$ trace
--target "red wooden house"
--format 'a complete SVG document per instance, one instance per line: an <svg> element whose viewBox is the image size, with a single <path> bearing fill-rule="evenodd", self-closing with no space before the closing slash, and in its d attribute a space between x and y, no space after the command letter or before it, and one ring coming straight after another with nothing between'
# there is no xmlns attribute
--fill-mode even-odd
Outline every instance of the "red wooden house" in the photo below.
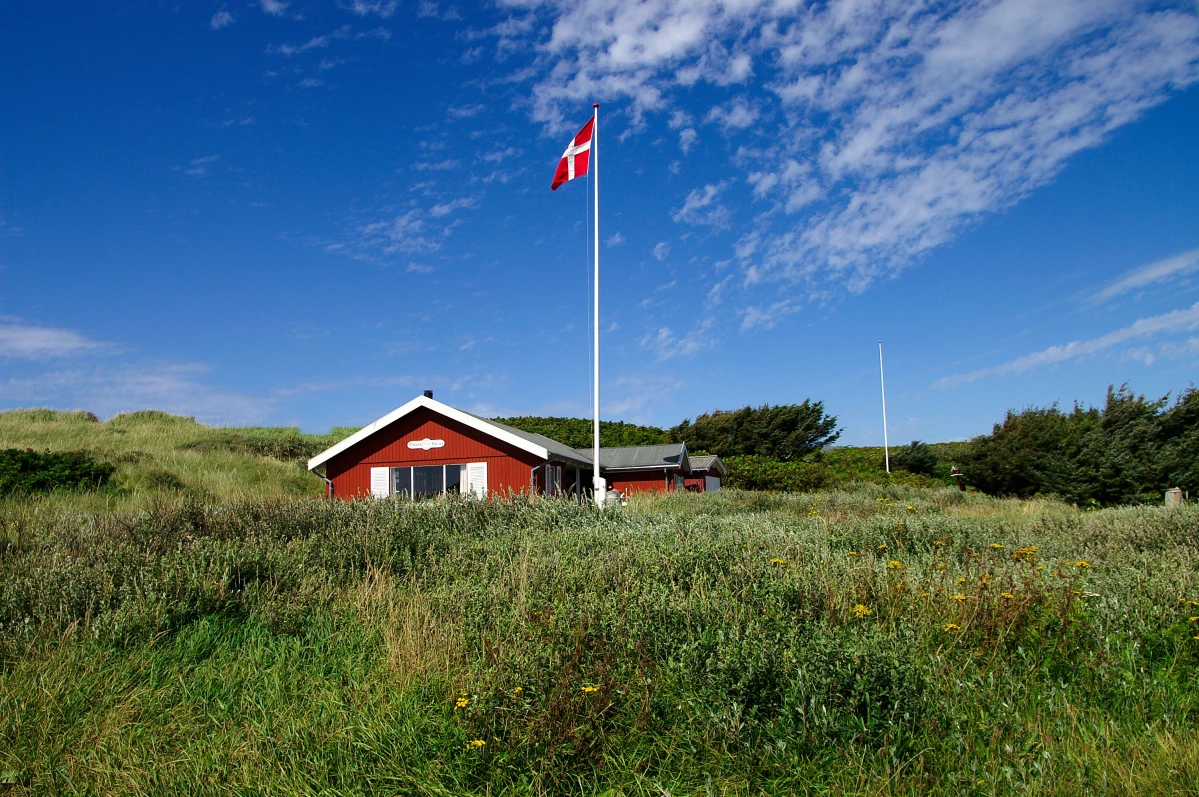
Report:
<svg viewBox="0 0 1199 797"><path fill-rule="evenodd" d="M420 499L446 492L469 493L481 498L524 492L549 495L572 494L577 498L590 491L593 464L590 450L577 450L546 437L516 429L448 406L433 399L431 390L424 393L308 461L308 468L326 480L329 496L343 498L403 496ZM713 483L702 481L705 472L694 474L684 444L601 449L602 473L608 480L610 489L627 493L682 491L688 479L700 478L705 490ZM711 471L713 459L723 474L723 467L715 457L705 457L705 467Z"/></svg>

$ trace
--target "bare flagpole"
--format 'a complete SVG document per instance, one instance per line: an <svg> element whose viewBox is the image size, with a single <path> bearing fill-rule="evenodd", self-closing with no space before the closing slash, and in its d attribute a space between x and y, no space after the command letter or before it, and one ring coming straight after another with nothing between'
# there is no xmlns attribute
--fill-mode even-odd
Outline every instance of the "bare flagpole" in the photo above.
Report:
<svg viewBox="0 0 1199 797"><path fill-rule="evenodd" d="M590 162L594 177L594 308L593 417L593 496L597 506L602 507L606 498L606 481L601 474L600 465L600 281L599 260L600 252L599 219L598 156L598 103L593 103L593 139L590 154Z"/></svg>
<svg viewBox="0 0 1199 797"><path fill-rule="evenodd" d="M883 344L879 340L880 368L880 380L882 395L883 427L884 435L884 440L885 462L886 472L890 475L889 449L887 429L887 425L885 395L885 380L883 364Z"/></svg>

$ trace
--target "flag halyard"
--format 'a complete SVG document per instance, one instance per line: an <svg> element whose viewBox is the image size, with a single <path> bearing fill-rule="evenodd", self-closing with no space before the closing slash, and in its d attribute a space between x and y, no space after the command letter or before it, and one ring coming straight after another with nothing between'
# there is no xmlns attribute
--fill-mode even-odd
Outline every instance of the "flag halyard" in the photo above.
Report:
<svg viewBox="0 0 1199 797"><path fill-rule="evenodd" d="M558 164L551 187L555 191L563 184L568 181L587 174L589 165L593 130L595 121L594 117L588 121L574 138L566 149Z"/></svg>

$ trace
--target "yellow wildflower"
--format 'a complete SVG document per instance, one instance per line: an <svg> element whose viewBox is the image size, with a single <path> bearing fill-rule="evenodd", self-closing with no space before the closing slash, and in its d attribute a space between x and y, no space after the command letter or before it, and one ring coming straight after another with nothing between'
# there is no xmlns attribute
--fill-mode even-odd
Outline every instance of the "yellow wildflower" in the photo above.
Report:
<svg viewBox="0 0 1199 797"><path fill-rule="evenodd" d="M961 602L965 600L965 596L961 594L956 594L951 596L951 599L957 601Z"/></svg>
<svg viewBox="0 0 1199 797"><path fill-rule="evenodd" d="M945 541L943 540L934 540L933 543L936 546L941 546L945 545Z"/></svg>
<svg viewBox="0 0 1199 797"><path fill-rule="evenodd" d="M899 561L895 560L891 560L887 565L888 569L894 570L898 570L903 569L903 564Z"/></svg>
<svg viewBox="0 0 1199 797"><path fill-rule="evenodd" d="M770 564L781 565L785 565L786 561L783 559L775 557L770 560Z"/></svg>
<svg viewBox="0 0 1199 797"><path fill-rule="evenodd" d="M886 543L883 543L878 546L878 550L882 551L887 549L887 547Z"/></svg>
<svg viewBox="0 0 1199 797"><path fill-rule="evenodd" d="M522 693L523 689L522 687L518 686L514 688L513 693L514 695L518 695Z"/></svg>
<svg viewBox="0 0 1199 797"><path fill-rule="evenodd" d="M915 507L912 505L907 505L906 507L907 511L915 511Z"/></svg>
<svg viewBox="0 0 1199 797"><path fill-rule="evenodd" d="M957 578L957 582L958 584L962 584L966 583L967 580L965 576Z"/></svg>
<svg viewBox="0 0 1199 797"><path fill-rule="evenodd" d="M470 701L467 697L463 696L458 698L455 705L455 710L461 709L467 707Z"/></svg>
<svg viewBox="0 0 1199 797"><path fill-rule="evenodd" d="M1072 563L1074 566L1080 569L1091 569L1091 565L1087 561L1083 560L1080 560Z"/></svg>
<svg viewBox="0 0 1199 797"><path fill-rule="evenodd" d="M854 557L860 556L859 552L855 551L849 551L848 553L847 551L847 556Z"/></svg>
<svg viewBox="0 0 1199 797"><path fill-rule="evenodd" d="M1188 619L1192 622L1199 622L1199 616L1193 616L1195 617L1191 617Z"/></svg>
<svg viewBox="0 0 1199 797"><path fill-rule="evenodd" d="M852 611L857 618L865 618L871 614L871 610L863 604L856 604Z"/></svg>
<svg viewBox="0 0 1199 797"><path fill-rule="evenodd" d="M930 595L930 593L926 592L922 592L921 594L920 592L920 597L929 597Z"/></svg>
<svg viewBox="0 0 1199 797"><path fill-rule="evenodd" d="M486 743L485 740L479 739L475 739L467 743L467 748L480 748L484 747Z"/></svg>
<svg viewBox="0 0 1199 797"><path fill-rule="evenodd" d="M593 685L586 685L582 687L581 691L589 694L598 691L598 687Z"/></svg>
<svg viewBox="0 0 1199 797"><path fill-rule="evenodd" d="M990 546L991 549L998 550L1002 550L1005 546L1002 544L996 543L992 543Z"/></svg>
<svg viewBox="0 0 1199 797"><path fill-rule="evenodd" d="M944 627L944 631L953 631L960 630L960 628L957 624L951 623L947 623Z"/></svg>
<svg viewBox="0 0 1199 797"><path fill-rule="evenodd" d="M947 569L947 564L944 562L940 562L936 565L936 569L940 570L944 570Z"/></svg>
<svg viewBox="0 0 1199 797"><path fill-rule="evenodd" d="M989 582L990 578L990 574L985 574L981 577L980 581L983 586L986 586Z"/></svg>
<svg viewBox="0 0 1199 797"><path fill-rule="evenodd" d="M1000 597L1007 600L1011 600L1015 598L1014 594L1009 592L1000 593Z"/></svg>
<svg viewBox="0 0 1199 797"><path fill-rule="evenodd" d="M1036 568L1037 571L1042 571L1046 568L1042 565L1038 566Z"/></svg>

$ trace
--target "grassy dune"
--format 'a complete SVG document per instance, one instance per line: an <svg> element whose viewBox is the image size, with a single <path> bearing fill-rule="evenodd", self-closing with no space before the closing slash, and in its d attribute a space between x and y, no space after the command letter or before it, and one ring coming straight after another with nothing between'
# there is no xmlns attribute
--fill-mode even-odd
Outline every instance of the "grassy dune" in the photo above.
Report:
<svg viewBox="0 0 1199 797"><path fill-rule="evenodd" d="M210 501L197 492L158 497L148 506L104 512L75 505L0 505L0 755L0 794L674 794L1194 794L1199 777L1199 548L1199 509L1142 508L1081 512L1056 503L998 501L950 490L863 485L847 490L788 496L730 492L638 500L625 510L603 514L557 500L329 503L304 497Z"/></svg>
<svg viewBox="0 0 1199 797"><path fill-rule="evenodd" d="M188 494L208 500L225 500L282 495L324 494L325 483L307 471L302 461L327 447L353 430L335 430L329 435L310 435L293 428L226 428L206 426L190 418L153 411L122 414L100 423L91 413L39 410L0 411L0 448L30 448L55 451L88 451L118 466L115 489L98 494L56 495L49 500L55 507L66 504L92 509L150 505L164 496Z"/></svg>

